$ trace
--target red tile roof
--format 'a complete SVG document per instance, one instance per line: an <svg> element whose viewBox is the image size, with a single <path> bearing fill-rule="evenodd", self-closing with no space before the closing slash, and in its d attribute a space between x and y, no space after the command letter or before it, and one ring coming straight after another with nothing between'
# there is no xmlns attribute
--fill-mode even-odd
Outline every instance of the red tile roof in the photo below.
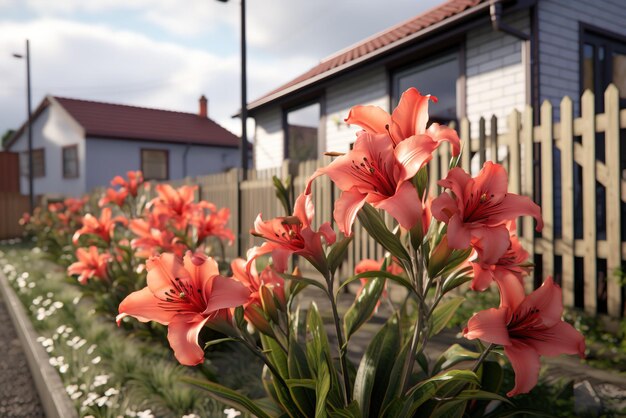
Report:
<svg viewBox="0 0 626 418"><path fill-rule="evenodd" d="M58 97L52 97L85 129L86 137L94 137L124 139L197 144L230 147L237 147L239 142L238 137L209 118L202 117L197 114L163 110Z"/></svg>
<svg viewBox="0 0 626 418"><path fill-rule="evenodd" d="M336 53L326 58L310 70L249 104L251 109L270 101L273 96L279 96L297 88L299 84L304 84L312 78L323 78L324 74L350 63L358 59L365 58L369 54L398 42L424 29L473 7L487 0L449 0L444 3L408 20L390 28Z"/></svg>

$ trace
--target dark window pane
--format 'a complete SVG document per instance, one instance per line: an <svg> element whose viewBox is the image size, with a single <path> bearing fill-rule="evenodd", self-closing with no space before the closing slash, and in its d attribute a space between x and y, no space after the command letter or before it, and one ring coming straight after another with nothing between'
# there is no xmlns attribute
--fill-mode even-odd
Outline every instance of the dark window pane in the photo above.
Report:
<svg viewBox="0 0 626 418"><path fill-rule="evenodd" d="M583 90L590 89L593 93L594 89L594 49L593 45L588 44L584 44L583 51Z"/></svg>
<svg viewBox="0 0 626 418"><path fill-rule="evenodd" d="M78 177L78 159L77 146L64 147L62 151L63 165L63 176L66 178L74 178Z"/></svg>
<svg viewBox="0 0 626 418"><path fill-rule="evenodd" d="M318 158L318 129L320 121L320 107L319 103L315 103L308 106L288 112L287 116L288 148L288 158L293 161L304 161Z"/></svg>
<svg viewBox="0 0 626 418"><path fill-rule="evenodd" d="M165 150L149 150L143 149L141 154L142 166L142 171L145 179L154 180L164 180L168 179L168 152Z"/></svg>
<svg viewBox="0 0 626 418"><path fill-rule="evenodd" d="M453 53L400 71L394 74L394 106L397 105L402 93L411 87L415 87L423 94L432 94L438 98L438 103L429 105L429 114L431 119L444 122L456 119L457 115L456 90L456 82L459 75L459 64L457 54Z"/></svg>
<svg viewBox="0 0 626 418"><path fill-rule="evenodd" d="M621 99L626 99L626 54L618 53L614 53L612 57L612 82L618 87Z"/></svg>

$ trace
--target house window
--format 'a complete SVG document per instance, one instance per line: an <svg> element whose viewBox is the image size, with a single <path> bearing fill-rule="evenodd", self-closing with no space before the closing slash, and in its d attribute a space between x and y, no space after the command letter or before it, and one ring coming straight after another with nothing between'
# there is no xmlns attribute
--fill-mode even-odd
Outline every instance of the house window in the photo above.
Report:
<svg viewBox="0 0 626 418"><path fill-rule="evenodd" d="M32 150L33 172L33 178L45 177L45 149L41 148ZM28 150L20 153L20 159L21 175L27 177L29 174L29 155Z"/></svg>
<svg viewBox="0 0 626 418"><path fill-rule="evenodd" d="M62 162L63 178L76 178L79 176L78 161L78 145L70 145L62 148Z"/></svg>
<svg viewBox="0 0 626 418"><path fill-rule="evenodd" d="M456 83L460 74L458 52L444 54L436 58L422 61L409 67L404 67L392 73L392 109L397 105L403 92L411 87L415 87L423 94L431 94L437 97L438 103L429 105L429 112L430 120L440 123L446 123L457 119L457 100Z"/></svg>
<svg viewBox="0 0 626 418"><path fill-rule="evenodd" d="M581 40L581 94L586 88L595 93L596 109L599 113L604 111L603 93L610 83L614 83L619 89L621 106L626 106L626 39L619 39L617 35L603 34L585 29L582 33Z"/></svg>
<svg viewBox="0 0 626 418"><path fill-rule="evenodd" d="M169 155L167 150L145 149L141 149L141 169L146 180L165 180L169 179L169 168L168 159Z"/></svg>
<svg viewBox="0 0 626 418"><path fill-rule="evenodd" d="M321 109L319 102L311 104L292 110L287 111L286 118L287 125L286 128L287 139L286 148L286 157L293 161L304 161L318 158L318 144Z"/></svg>

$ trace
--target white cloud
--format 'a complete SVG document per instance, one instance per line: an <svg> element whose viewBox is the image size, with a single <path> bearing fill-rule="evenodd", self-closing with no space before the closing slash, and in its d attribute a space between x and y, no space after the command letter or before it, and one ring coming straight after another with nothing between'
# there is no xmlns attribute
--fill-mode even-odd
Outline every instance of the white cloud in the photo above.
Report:
<svg viewBox="0 0 626 418"><path fill-rule="evenodd" d="M99 25L91 25L64 20L47 18L26 23L0 22L0 56L10 57L12 52L23 50L23 40L28 36L31 42L33 101L33 107L47 94L193 112L197 111L197 98L204 93L209 99L209 111L212 118L235 132L239 132L239 121L230 119L239 107L239 57L237 51L225 58L200 50L165 42L159 42L137 33L112 29ZM17 126L25 120L25 87L23 62L3 58L0 62L0 130ZM303 62L298 59L281 61L282 72L275 71L274 67L261 62L251 63L249 73L250 97L256 97L283 82L285 73L295 74L303 68Z"/></svg>

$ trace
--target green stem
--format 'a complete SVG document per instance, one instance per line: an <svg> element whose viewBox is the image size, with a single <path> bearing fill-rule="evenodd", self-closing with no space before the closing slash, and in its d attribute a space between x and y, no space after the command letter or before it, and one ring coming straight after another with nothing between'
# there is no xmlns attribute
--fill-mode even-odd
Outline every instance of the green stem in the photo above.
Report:
<svg viewBox="0 0 626 418"><path fill-rule="evenodd" d="M495 344L491 343L483 352L477 360L473 367L471 371L475 373L486 358L487 356L490 352L495 346Z"/></svg>
<svg viewBox="0 0 626 418"><path fill-rule="evenodd" d="M278 371L275 367L263 353L259 350L257 346L252 344L243 337L238 338L251 352L251 353L263 361L263 362L269 369L272 374L285 389L288 393L289 389L286 383Z"/></svg>
<svg viewBox="0 0 626 418"><path fill-rule="evenodd" d="M351 401L351 387L347 364L343 334L341 329L340 320L335 299L333 296L334 293L333 288L333 278L330 274L327 276L328 296L331 304L337 337L341 371L343 378L343 391L345 403L345 407L349 405Z"/></svg>

